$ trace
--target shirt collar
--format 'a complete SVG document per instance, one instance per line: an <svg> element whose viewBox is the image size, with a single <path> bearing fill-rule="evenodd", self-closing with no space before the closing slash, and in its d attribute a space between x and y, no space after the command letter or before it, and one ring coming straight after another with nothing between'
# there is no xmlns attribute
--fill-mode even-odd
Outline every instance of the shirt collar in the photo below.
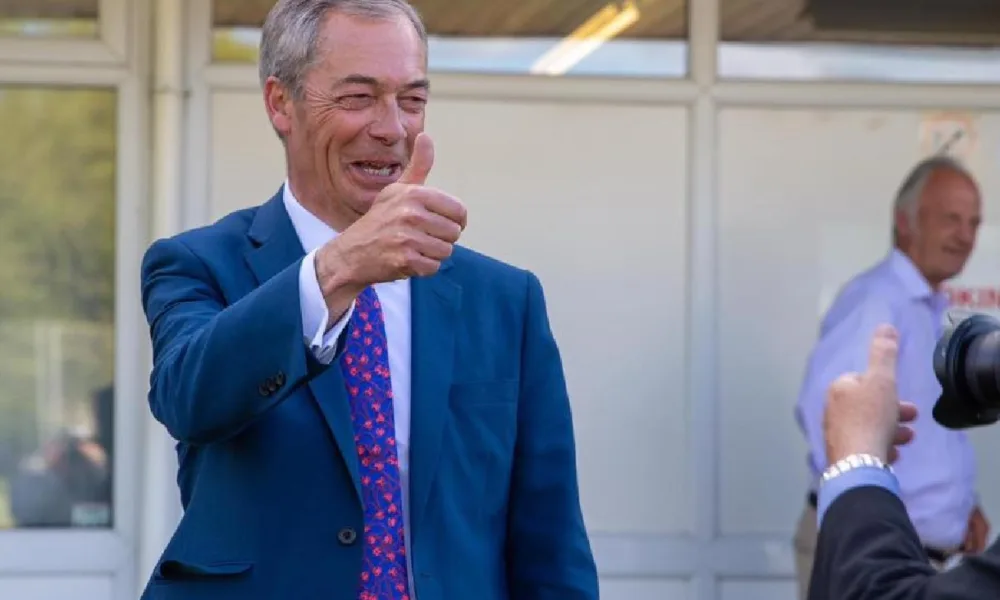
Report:
<svg viewBox="0 0 1000 600"><path fill-rule="evenodd" d="M335 237L338 233L300 204L291 189L287 178L283 186L282 200L286 210L305 252L308 253L324 245Z"/></svg>
<svg viewBox="0 0 1000 600"><path fill-rule="evenodd" d="M895 247L889 256L889 265L891 270L902 283L908 294L914 298L928 301L937 308L942 309L947 306L947 294L942 290L935 292L910 258Z"/></svg>

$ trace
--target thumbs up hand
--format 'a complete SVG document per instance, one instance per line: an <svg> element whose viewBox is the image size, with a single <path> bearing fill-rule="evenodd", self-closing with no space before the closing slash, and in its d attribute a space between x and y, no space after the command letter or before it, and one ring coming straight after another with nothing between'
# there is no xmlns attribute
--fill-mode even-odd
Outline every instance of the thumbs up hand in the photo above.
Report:
<svg viewBox="0 0 1000 600"><path fill-rule="evenodd" d="M409 162L397 182L397 184L412 185L424 185L433 165L434 157L434 148L432 139L425 133L422 132L416 136Z"/></svg>
<svg viewBox="0 0 1000 600"><path fill-rule="evenodd" d="M318 252L316 260L317 276L326 297L332 316L346 310L345 298L352 298L368 285L416 276L427 276L436 273L442 261L448 258L466 225L467 213L463 204L455 197L424 185L435 160L433 142L426 133L420 133L415 139L410 159L399 179L382 190L364 215Z"/></svg>
<svg viewBox="0 0 1000 600"><path fill-rule="evenodd" d="M863 374L849 373L841 376L830 386L824 416L824 430L828 463L832 464L852 454L869 454L892 463L898 456L897 446L904 445L913 439L913 431L906 424L916 419L917 411L915 405L899 401L896 390L896 367L898 347L898 334L891 326L883 325L876 330L872 338L867 369Z"/></svg>

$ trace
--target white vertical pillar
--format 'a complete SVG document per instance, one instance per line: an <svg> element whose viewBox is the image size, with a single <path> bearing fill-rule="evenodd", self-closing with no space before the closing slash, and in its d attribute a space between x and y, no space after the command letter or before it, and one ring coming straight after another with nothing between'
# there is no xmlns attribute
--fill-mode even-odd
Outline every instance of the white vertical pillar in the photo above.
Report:
<svg viewBox="0 0 1000 600"><path fill-rule="evenodd" d="M701 548L702 557L693 580L693 597L701 599L718 598L717 566L706 562L716 560L712 550L716 536L718 504L717 463L719 452L717 418L718 410L715 319L716 311L715 275L716 271L716 203L715 199L716 161L716 106L711 92L715 82L720 21L719 0L688 0L690 76L700 90L692 110L689 132L690 206L690 346L688 403L691 421L690 448L692 475L696 488L695 536Z"/></svg>
<svg viewBox="0 0 1000 600"><path fill-rule="evenodd" d="M154 0L153 28L152 150L151 154L153 239L176 234L183 226L182 202L183 174L184 115L187 93L184 86L185 40L184 0ZM173 532L181 513L178 491L174 483L177 463L173 442L165 430L146 410L144 421L144 463L140 515L140 532L137 583L140 590L144 587L152 569Z"/></svg>

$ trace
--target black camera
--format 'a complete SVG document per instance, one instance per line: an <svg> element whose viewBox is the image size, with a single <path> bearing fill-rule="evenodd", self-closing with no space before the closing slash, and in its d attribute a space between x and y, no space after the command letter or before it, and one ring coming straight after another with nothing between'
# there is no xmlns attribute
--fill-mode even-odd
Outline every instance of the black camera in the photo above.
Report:
<svg viewBox="0 0 1000 600"><path fill-rule="evenodd" d="M987 315L977 314L964 319L948 328L938 342L934 354L933 367L943 392L933 408L933 418L944 427L951 429L963 429L993 424L1000 419L1000 321Z"/></svg>

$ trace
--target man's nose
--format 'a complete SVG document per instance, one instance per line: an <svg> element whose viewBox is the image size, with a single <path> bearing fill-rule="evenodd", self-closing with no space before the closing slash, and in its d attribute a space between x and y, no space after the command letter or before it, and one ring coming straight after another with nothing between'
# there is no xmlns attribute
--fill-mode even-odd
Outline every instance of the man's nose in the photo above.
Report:
<svg viewBox="0 0 1000 600"><path fill-rule="evenodd" d="M974 224L968 223L961 226L958 231L958 238L962 245L971 247L975 241L977 228Z"/></svg>
<svg viewBox="0 0 1000 600"><path fill-rule="evenodd" d="M393 145L405 138L406 132L401 117L400 108L394 100L389 100L380 104L376 118L369 127L369 131L370 135L385 145Z"/></svg>

